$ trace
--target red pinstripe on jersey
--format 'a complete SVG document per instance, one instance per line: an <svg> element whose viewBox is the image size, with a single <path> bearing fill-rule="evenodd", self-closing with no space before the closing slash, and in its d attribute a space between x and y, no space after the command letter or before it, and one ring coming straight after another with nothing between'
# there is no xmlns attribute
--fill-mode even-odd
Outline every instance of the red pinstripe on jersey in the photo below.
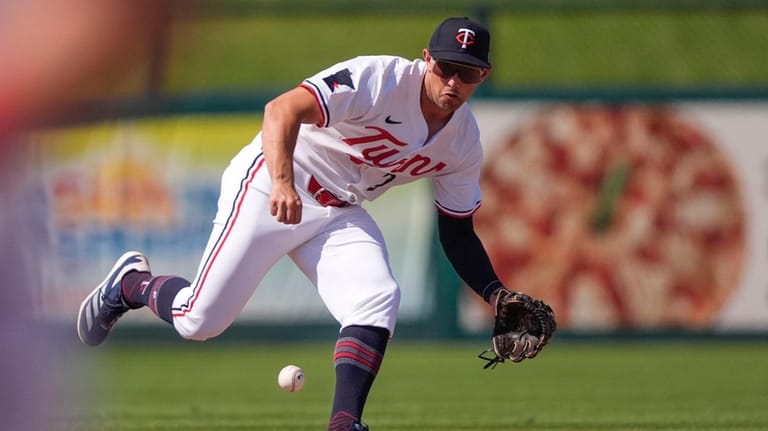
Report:
<svg viewBox="0 0 768 431"><path fill-rule="evenodd" d="M314 84L308 81L303 82L305 83L300 84L300 87L305 89L308 91L314 96L322 117L320 121L316 123L316 126L321 127L326 127L328 123L328 119L329 115L327 106L323 100L321 94L314 86Z"/></svg>
<svg viewBox="0 0 768 431"><path fill-rule="evenodd" d="M470 210L466 211L458 211L450 209L442 205L436 201L434 201L434 205L439 212L444 215L455 218L467 218L472 217L474 213L478 210L480 206L480 202L476 202L474 208Z"/></svg>

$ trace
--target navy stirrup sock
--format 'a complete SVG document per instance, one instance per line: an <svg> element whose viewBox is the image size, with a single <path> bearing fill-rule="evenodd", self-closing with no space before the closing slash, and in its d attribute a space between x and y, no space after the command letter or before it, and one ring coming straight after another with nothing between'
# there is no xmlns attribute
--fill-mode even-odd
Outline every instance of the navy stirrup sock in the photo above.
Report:
<svg viewBox="0 0 768 431"><path fill-rule="evenodd" d="M131 308L139 308L145 305L149 307L152 312L163 320L169 323L173 323L172 311L171 310L175 296L183 288L190 286L190 282L183 278L174 276L162 276L152 277L148 272L132 272L127 274L123 279L121 289L126 304Z"/></svg>
<svg viewBox="0 0 768 431"><path fill-rule="evenodd" d="M336 344L334 356L334 364L336 372L336 383L333 406L328 431L348 431L353 422L360 420L367 397L381 365L389 337L389 331L385 328L366 326L350 326L342 329Z"/></svg>

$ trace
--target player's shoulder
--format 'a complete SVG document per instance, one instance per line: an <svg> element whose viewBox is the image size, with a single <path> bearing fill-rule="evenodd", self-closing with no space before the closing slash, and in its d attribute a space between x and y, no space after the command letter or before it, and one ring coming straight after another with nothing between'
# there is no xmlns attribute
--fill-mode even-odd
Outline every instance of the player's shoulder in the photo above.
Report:
<svg viewBox="0 0 768 431"><path fill-rule="evenodd" d="M376 92L381 89L399 87L405 83L410 88L420 83L425 69L423 60L409 60L402 57L391 55L364 55L352 58L340 64L336 69L342 69L347 71L357 88L367 87Z"/></svg>
<svg viewBox="0 0 768 431"><path fill-rule="evenodd" d="M362 55L353 58L347 61L348 64L361 68L366 68L376 70L404 71L413 69L418 66L418 60L410 60L399 56L391 55Z"/></svg>

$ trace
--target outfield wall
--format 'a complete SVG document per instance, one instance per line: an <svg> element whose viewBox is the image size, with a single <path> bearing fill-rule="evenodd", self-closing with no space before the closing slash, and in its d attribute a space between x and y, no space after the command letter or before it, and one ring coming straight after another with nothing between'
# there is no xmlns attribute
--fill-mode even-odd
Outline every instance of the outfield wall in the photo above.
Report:
<svg viewBox="0 0 768 431"><path fill-rule="evenodd" d="M768 102L714 101L603 104L582 102L485 100L473 103L482 131L488 162L483 178L485 195L476 223L502 278L511 286L551 301L566 331L667 330L768 331L768 194L766 190L768 175ZM34 162L41 165L38 191L44 211L52 250L40 267L46 283L40 309L49 319L65 323L75 315L79 302L124 250L136 248L148 253L155 273L173 273L192 278L208 235L218 195L219 177L230 157L260 129L259 113L228 114L168 115L92 123L35 134ZM454 276L436 245L429 183L422 182L393 191L367 207L380 222L391 252L393 271L404 289L400 326L432 328L424 333L454 336L488 333L489 312ZM266 278L237 322L257 326L334 326L313 288L286 258ZM140 325L158 322L146 310L128 315L125 321Z"/></svg>

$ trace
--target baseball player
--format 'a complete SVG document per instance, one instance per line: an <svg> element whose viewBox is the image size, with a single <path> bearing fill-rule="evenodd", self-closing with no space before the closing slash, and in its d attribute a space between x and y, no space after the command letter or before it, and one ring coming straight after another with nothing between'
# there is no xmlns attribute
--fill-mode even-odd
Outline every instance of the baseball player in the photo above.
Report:
<svg viewBox="0 0 768 431"><path fill-rule="evenodd" d="M314 284L323 302L341 327L334 354L336 385L328 431L368 430L361 420L365 402L383 359L387 343L394 333L400 299L400 289L392 274L382 233L360 203L376 198L392 187L428 177L432 184L442 246L459 275L479 295L491 303L502 286L473 227L472 216L480 204L479 177L483 160L478 127L466 102L491 71L489 59L490 36L487 28L467 18L448 18L437 27L421 59L412 61L393 56L362 56L338 63L312 76L266 105L262 131L236 155L224 172L215 223L195 278L190 282L178 276L152 276L147 258L137 251L122 255L104 280L81 304L77 329L82 342L96 346L104 341L118 318L128 310L146 306L188 340L205 340L221 334L237 317L266 273L286 253Z"/></svg>

